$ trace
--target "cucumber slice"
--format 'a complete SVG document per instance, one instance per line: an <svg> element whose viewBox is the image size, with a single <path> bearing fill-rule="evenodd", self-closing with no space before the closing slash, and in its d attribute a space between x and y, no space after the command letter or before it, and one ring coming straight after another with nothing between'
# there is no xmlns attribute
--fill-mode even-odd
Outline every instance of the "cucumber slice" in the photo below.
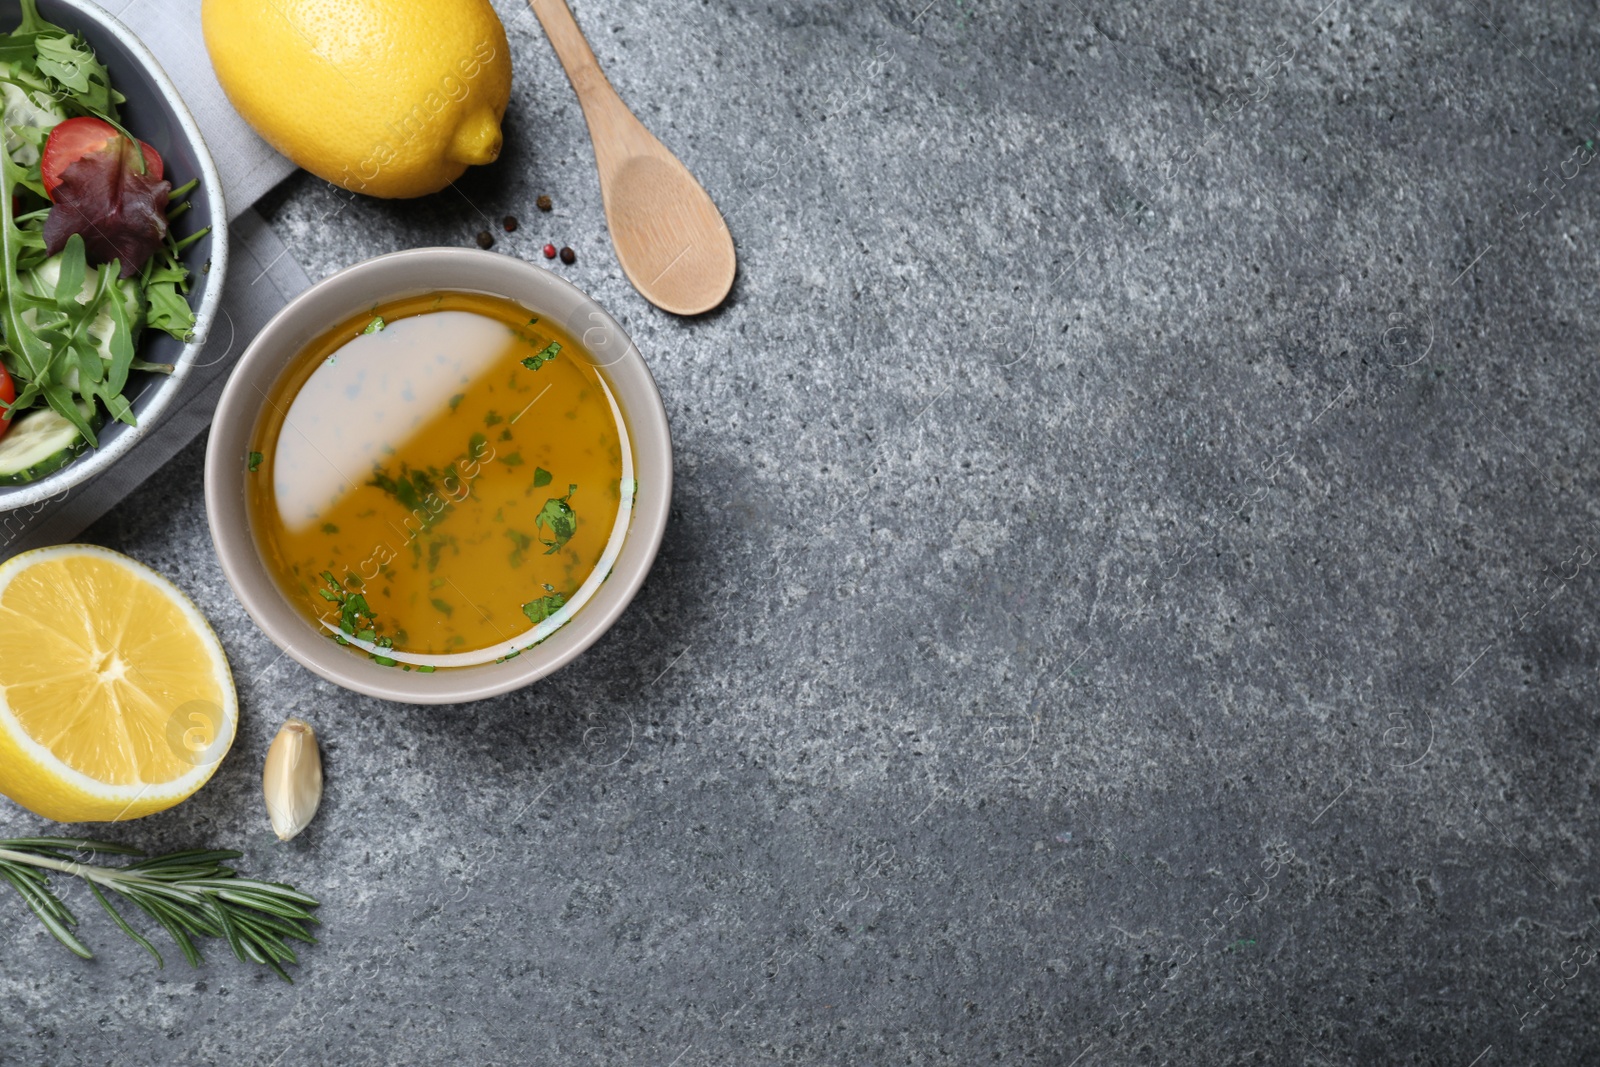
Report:
<svg viewBox="0 0 1600 1067"><path fill-rule="evenodd" d="M33 482L64 467L89 447L87 442L72 423L52 409L41 408L16 416L16 423L0 441L0 485L18 485ZM92 427L98 422L97 409L80 402L79 407Z"/></svg>

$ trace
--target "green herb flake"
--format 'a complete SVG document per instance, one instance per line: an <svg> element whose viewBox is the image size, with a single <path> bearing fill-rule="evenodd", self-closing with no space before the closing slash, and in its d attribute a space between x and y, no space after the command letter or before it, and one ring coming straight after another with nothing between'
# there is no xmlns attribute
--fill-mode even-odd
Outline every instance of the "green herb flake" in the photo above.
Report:
<svg viewBox="0 0 1600 1067"><path fill-rule="evenodd" d="M533 485L536 489L550 484L553 478L552 473L541 467L537 467L534 474Z"/></svg>
<svg viewBox="0 0 1600 1067"><path fill-rule="evenodd" d="M524 555L531 547L533 540L529 535L512 529L503 531L513 544L513 548L509 556L509 565L514 568L520 567L524 560Z"/></svg>
<svg viewBox="0 0 1600 1067"><path fill-rule="evenodd" d="M524 461L519 452L513 452L500 457L501 462L508 467L515 467L523 465Z"/></svg>
<svg viewBox="0 0 1600 1067"><path fill-rule="evenodd" d="M529 602L522 605L522 610L532 623L536 625L557 613L566 604L566 597L559 593L553 593Z"/></svg>
<svg viewBox="0 0 1600 1067"><path fill-rule="evenodd" d="M491 427L504 421L503 417L491 410L485 416L485 425Z"/></svg>
<svg viewBox="0 0 1600 1067"><path fill-rule="evenodd" d="M552 341L541 350L532 356L524 358L521 362L527 369L536 371L546 363L556 358L561 349L561 343Z"/></svg>
<svg viewBox="0 0 1600 1067"><path fill-rule="evenodd" d="M264 458L261 452L252 451L248 455L248 459L247 463L249 472L253 473L258 470Z"/></svg>
<svg viewBox="0 0 1600 1067"><path fill-rule="evenodd" d="M360 333L363 335L370 335L380 332L385 329L387 324L382 317L375 316Z"/></svg>
<svg viewBox="0 0 1600 1067"><path fill-rule="evenodd" d="M574 484L569 486L568 494L560 498L551 498L546 501L535 521L536 527L542 529L548 526L551 536L550 540L540 536L540 542L547 546L546 555L553 554L565 546L576 532L577 518L569 503L570 498L578 487Z"/></svg>
<svg viewBox="0 0 1600 1067"><path fill-rule="evenodd" d="M437 570L444 549L446 546L456 548L459 556L459 547L453 534L433 537L429 543L427 568L430 574Z"/></svg>
<svg viewBox="0 0 1600 1067"><path fill-rule="evenodd" d="M453 608L451 604L439 598L433 598L429 601L433 607L448 617L453 614Z"/></svg>
<svg viewBox="0 0 1600 1067"><path fill-rule="evenodd" d="M383 649L393 648L393 638L378 635L378 625L369 604L361 593L347 591L329 570L320 574L328 588L316 590L324 600L340 607L339 631L330 635L341 645L351 645L350 637ZM362 580L352 575L347 584L358 588ZM367 650L370 657L380 661L385 658Z"/></svg>
<svg viewBox="0 0 1600 1067"><path fill-rule="evenodd" d="M436 667L432 665L420 665L415 668L418 673L435 673Z"/></svg>
<svg viewBox="0 0 1600 1067"><path fill-rule="evenodd" d="M332 535L339 533L339 527L330 522L322 525L321 529L323 533Z"/></svg>
<svg viewBox="0 0 1600 1067"><path fill-rule="evenodd" d="M465 398L464 394L458 393L451 397L448 403L452 413L454 413L460 404Z"/></svg>

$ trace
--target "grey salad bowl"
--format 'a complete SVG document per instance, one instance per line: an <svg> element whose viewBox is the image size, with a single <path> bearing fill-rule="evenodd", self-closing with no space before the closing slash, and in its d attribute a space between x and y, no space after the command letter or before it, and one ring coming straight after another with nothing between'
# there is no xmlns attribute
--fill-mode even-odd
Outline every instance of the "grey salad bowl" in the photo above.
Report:
<svg viewBox="0 0 1600 1067"><path fill-rule="evenodd" d="M129 132L153 146L164 159L166 175L176 186L198 177L200 186L189 196L193 206L174 224L174 235L181 238L210 226L210 233L187 249L183 258L191 273L190 303L197 317L192 339L184 343L158 331L146 331L136 353L141 360L174 365L173 373L134 372L127 389L138 425L110 422L100 431L100 444L58 471L27 485L0 487L0 512L39 506L100 475L115 479L117 462L160 420L182 394L217 314L222 295L227 262L227 219L220 179L195 121L154 56L126 26L87 0L37 0L40 16L82 36L107 67L113 86L127 98L119 112ZM0 29L11 31L21 19L17 0L0 0Z"/></svg>
<svg viewBox="0 0 1600 1067"><path fill-rule="evenodd" d="M643 584L659 548L667 523L672 486L671 440L663 401L644 359L618 323L586 294L545 268L501 254L459 248L424 248L394 253L359 263L314 285L281 310L251 342L232 371L212 422L205 465L205 495L211 535L225 576L248 613L274 643L313 672L342 687L379 698L415 704L459 703L491 697L523 687L571 662L614 624ZM539 643L501 661L422 673L379 664L361 652L338 644L285 596L264 561L251 523L249 450L276 384L312 343L332 327L391 300L443 291L480 292L509 299L561 326L582 345L577 355L599 370L621 414L635 488L620 547L602 581L565 623Z"/></svg>

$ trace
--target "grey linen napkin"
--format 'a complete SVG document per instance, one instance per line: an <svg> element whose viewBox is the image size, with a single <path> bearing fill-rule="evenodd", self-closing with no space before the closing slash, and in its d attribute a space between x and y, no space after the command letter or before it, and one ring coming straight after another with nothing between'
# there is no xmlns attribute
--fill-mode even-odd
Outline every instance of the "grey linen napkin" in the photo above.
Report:
<svg viewBox="0 0 1600 1067"><path fill-rule="evenodd" d="M230 215L230 262L219 313L183 394L152 431L106 472L39 507L0 515L0 559L31 548L68 541L114 506L208 427L230 367L253 337L276 311L311 283L303 270L252 207L260 197L296 168L258 137L229 104L211 68L200 30L200 0L106 0L102 6L129 27L156 55L198 123L221 178Z"/></svg>

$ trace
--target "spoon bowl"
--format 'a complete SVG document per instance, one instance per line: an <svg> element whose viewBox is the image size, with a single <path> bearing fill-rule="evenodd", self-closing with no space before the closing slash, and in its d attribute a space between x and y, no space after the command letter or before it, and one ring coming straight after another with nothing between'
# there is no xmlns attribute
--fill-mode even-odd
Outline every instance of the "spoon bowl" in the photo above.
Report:
<svg viewBox="0 0 1600 1067"><path fill-rule="evenodd" d="M606 79L564 0L529 0L579 97L593 143L607 222L619 262L633 286L653 304L677 315L696 315L718 306L731 289L738 263L730 231L713 201L683 163L640 123Z"/></svg>

